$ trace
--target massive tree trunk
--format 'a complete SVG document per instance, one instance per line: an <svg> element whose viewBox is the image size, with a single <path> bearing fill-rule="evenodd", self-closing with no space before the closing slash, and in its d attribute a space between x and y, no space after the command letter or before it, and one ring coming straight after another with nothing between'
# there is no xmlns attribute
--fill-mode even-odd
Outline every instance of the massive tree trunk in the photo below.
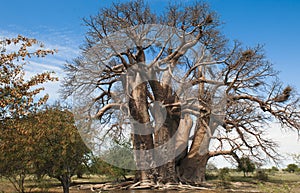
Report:
<svg viewBox="0 0 300 193"><path fill-rule="evenodd" d="M175 115L168 112L166 118L166 120L162 127L157 131L155 136L156 143L155 143L157 147L162 146L161 152L159 152L162 161L167 162L157 168L158 171L159 181L164 183L171 182L178 182L177 179L176 175L175 154L175 141L176 137L174 136L179 124L179 118ZM160 160L155 159L158 161ZM156 163L159 164L160 166L160 163Z"/></svg>
<svg viewBox="0 0 300 193"><path fill-rule="evenodd" d="M205 170L207 162L209 158L208 154L209 136L207 132L207 127L209 118L205 117L198 117L197 123L192 145L188 153L188 142L191 129L193 124L190 115L182 115L180 107L172 105L178 101L178 97L169 84L171 78L169 73L165 73L162 82L152 80L148 82L151 87L153 95L156 101L150 109L147 100L147 85L145 82L135 86L131 94L132 98L130 99L129 104L131 115L138 123L133 123L134 129L138 129L133 133L133 145L135 150L150 150L148 151L142 151L135 155L136 163L138 168L151 168L152 165L159 166L154 169L144 169L137 172L136 179L140 181L155 181L165 183L178 181L196 184L205 180ZM150 125L150 112L155 122L154 129ZM138 71L135 78L135 82L142 82ZM204 87L201 87L201 95L203 92ZM143 134L137 134L144 130ZM201 146L203 150L200 155ZM150 151L155 148L157 151ZM175 135L177 130L177 135Z"/></svg>
<svg viewBox="0 0 300 193"><path fill-rule="evenodd" d="M201 155L198 153L195 154L190 156L185 157L183 160L182 160L180 165L179 166L178 174L181 182L192 184L199 184L204 181L205 181L205 175L207 162L209 158L209 155L207 154Z"/></svg>
<svg viewBox="0 0 300 193"><path fill-rule="evenodd" d="M147 104L146 83L136 86L132 93L132 98L130 102L131 115L136 119L134 120L144 124L133 123L134 128L139 130L134 133L139 133L141 129L146 131L147 135L133 134L133 144L135 150L151 150L144 154L135 155L137 168L151 168L151 165L160 166L154 169L144 170L137 172L137 180L144 181L155 181L164 183L181 181L185 183L198 184L204 181L207 162L209 158L209 154L208 150L211 136L213 132L209 126L209 116L205 115L198 117L192 144L188 152L188 144L190 132L192 128L192 120L189 114L181 115L181 108L172 106L178 99L168 84L162 84L156 81L149 81L151 86L155 100L159 102L154 104L151 110ZM150 110L152 116L155 121L155 127L153 128L147 123L150 122L150 115L148 110ZM155 148L160 148L159 152L150 151ZM167 105L166 109L162 109L162 105ZM159 160L165 163L162 166L159 162Z"/></svg>
<svg viewBox="0 0 300 193"><path fill-rule="evenodd" d="M211 128L210 120L210 115L207 114L207 112L200 112L200 114L197 118L197 123L195 129L194 135L192 138L192 143L189 151L184 158L180 158L178 166L178 175L181 182L195 184L199 184L205 180L205 175L207 162L210 157L209 152L209 146L211 138L214 132L215 128ZM204 83L200 83L198 89L198 96L200 101L205 101L208 106L211 101L210 95L206 94ZM198 69L198 76L204 78L205 78L205 74L203 72L204 68L200 66Z"/></svg>
<svg viewBox="0 0 300 193"><path fill-rule="evenodd" d="M205 179L205 175L206 165L209 158L208 148L209 142L209 137L206 125L205 125L207 120L199 118L197 122L199 123L196 126L195 133L193 137L193 141L191 145L190 151L187 154L180 162L178 168L178 175L180 179L180 181L187 183L198 184L204 181Z"/></svg>
<svg viewBox="0 0 300 193"><path fill-rule="evenodd" d="M152 129L149 125L150 117L148 113L148 107L146 91L146 83L142 83L136 86L132 92L132 97L129 102L130 112L134 120L133 126L134 132L132 136L134 150L136 150L135 159L137 165L138 171L136 176L136 180L141 181L146 181L151 180L151 163L153 160L153 156L150 151L153 150L154 145L153 147ZM137 79L139 76L137 74Z"/></svg>
<svg viewBox="0 0 300 193"><path fill-rule="evenodd" d="M157 176L157 180L164 183L171 182L178 182L176 172L175 154L176 152L176 138L175 134L177 130L180 123L180 108L171 105L179 100L169 84L170 78L169 76L165 74L162 83L155 81L148 81L152 89L155 100L159 103L158 108L154 108L151 112L154 118L155 122L154 140L155 148L160 150L154 155L157 156L155 159L158 163L155 164L159 166L156 170ZM161 107L164 105L170 105L166 107ZM162 165L162 163L166 163Z"/></svg>
<svg viewBox="0 0 300 193"><path fill-rule="evenodd" d="M134 155L137 168L138 169L136 173L135 180L143 182L153 182L153 170L151 169L153 164L153 150L154 146L153 139L153 129L150 124L149 105L147 99L147 82L143 81L143 77L142 72L137 71L133 71L133 75L128 77L127 84L129 84L132 89L131 93L127 93L130 95L129 104L130 113L133 120L132 125L133 129L132 140L133 144L133 148L135 151L135 155ZM133 62L133 58L129 58L132 65L138 65L141 69L145 61L145 54L142 48L138 47L139 50L136 56L136 62L137 63Z"/></svg>

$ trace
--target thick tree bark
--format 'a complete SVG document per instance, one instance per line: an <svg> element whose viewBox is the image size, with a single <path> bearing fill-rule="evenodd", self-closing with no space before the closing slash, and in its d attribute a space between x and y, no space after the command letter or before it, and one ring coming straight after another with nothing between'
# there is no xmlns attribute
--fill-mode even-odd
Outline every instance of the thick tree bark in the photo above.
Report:
<svg viewBox="0 0 300 193"><path fill-rule="evenodd" d="M175 156L175 143L176 137L174 136L179 124L179 121L177 117L173 117L168 114L165 122L158 132L156 140L158 140L157 145L163 145L164 147L162 152L160 152L161 154L162 160L168 160L168 162L158 168L158 172L159 176L161 182L165 183L172 182L178 182L176 173Z"/></svg>
<svg viewBox="0 0 300 193"><path fill-rule="evenodd" d="M177 102L178 98L169 84L171 78L168 72L164 73L162 82L154 81L149 81L155 100L161 104L154 104L155 107L151 110L147 101L147 83L142 83L140 72L136 72L136 76L132 81L140 84L133 87L129 104L131 115L137 123L133 123L133 127L136 131L132 134L134 150L144 150L135 155L136 164L138 168L151 168L151 165L161 165L155 169L144 169L137 172L136 181L155 181L164 183L181 181L183 182L196 184L205 180L205 170L208 158L208 151L203 154L203 150L200 156L200 147L204 145L208 150L209 138L207 134L207 126L203 121L209 122L207 118L200 117L197 122L196 129L192 145L190 150L187 154L187 148L183 150L180 148L187 147L189 135L192 127L192 120L188 115L181 119L181 109L170 104ZM155 126L153 129L149 124L150 118L149 109L155 121ZM202 84L199 90L199 94L203 94L204 89ZM179 155L176 159L176 151L184 151ZM159 148L159 152L150 151L155 148ZM177 130L181 135L174 136ZM144 57L142 54L139 60L143 61ZM170 105L163 109L161 105ZM139 134L141 131L148 134ZM153 80L155 80L155 75L153 75ZM164 164L159 163L161 160Z"/></svg>
<svg viewBox="0 0 300 193"><path fill-rule="evenodd" d="M181 160L179 160L178 169L177 171L180 181L185 183L198 184L202 183L205 179L206 166L209 158L210 158L209 151L209 146L212 134L214 133L215 128L210 128L210 116L205 114L207 112L200 112L195 129L195 131L190 149L186 156ZM198 94L199 100L204 101L209 105L211 99L205 91L205 87L203 82L200 82L198 90ZM205 74L203 72L203 68L201 65L198 69L198 76L204 78L205 78Z"/></svg>
<svg viewBox="0 0 300 193"><path fill-rule="evenodd" d="M176 164L177 166L181 163L179 162L186 157L188 153L188 143L191 130L193 125L193 121L189 114L185 114L183 118L180 121L180 123L177 131L176 138L175 150L176 152Z"/></svg>
<svg viewBox="0 0 300 193"><path fill-rule="evenodd" d="M158 163L155 164L160 165L157 169L156 167L157 180L164 183L173 182L178 182L176 172L175 156L176 150L176 138L175 134L178 128L180 121L180 108L175 108L171 106L164 109L160 107L152 110L151 113L155 120L156 125L154 135L154 142L155 148L160 148L160 152L156 152L156 156L155 160L159 162L168 162L164 164ZM160 102L160 105L172 104L177 102L178 98L168 83L169 78L165 78L165 80L161 83L157 81L149 81L151 87L156 101Z"/></svg>
<svg viewBox="0 0 300 193"><path fill-rule="evenodd" d="M209 158L208 147L209 142L205 139L209 139L207 133L207 129L203 123L204 119L199 119L196 128L198 128L195 132L192 144L190 150L185 158L184 158L179 162L178 169L178 175L181 182L187 183L198 184L204 181L205 181L205 177L206 165Z"/></svg>
<svg viewBox="0 0 300 193"><path fill-rule="evenodd" d="M151 153L154 147L153 142L152 131L153 129L149 126L150 118L148 111L148 107L146 91L147 87L146 83L140 83L142 84L135 86L131 94L132 97L129 101L130 112L133 119L136 122L132 124L134 130L134 134L132 135L133 145L134 150L136 150L135 159L138 169L140 169L136 174L136 181L147 181L152 179L152 171L150 170L151 166L153 159L153 154ZM139 79L139 75L138 73L136 79Z"/></svg>
<svg viewBox="0 0 300 193"><path fill-rule="evenodd" d="M209 158L209 154L201 155L198 153L192 156L188 156L184 158L178 168L178 173L180 181L184 183L195 184L199 184L205 181L205 175L207 162Z"/></svg>

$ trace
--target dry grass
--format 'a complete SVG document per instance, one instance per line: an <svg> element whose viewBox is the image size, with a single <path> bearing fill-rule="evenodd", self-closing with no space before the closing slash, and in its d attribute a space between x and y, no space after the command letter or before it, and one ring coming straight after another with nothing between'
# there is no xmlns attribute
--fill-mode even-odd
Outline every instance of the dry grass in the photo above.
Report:
<svg viewBox="0 0 300 193"><path fill-rule="evenodd" d="M255 192L274 193L300 193L300 175L298 174L282 172L277 172L269 175L269 179L266 181L261 181L257 180L253 177L244 178L241 173L232 172L230 175L230 179L228 189L224 189L219 187L217 191L212 191L209 193L218 192L229 192L233 191L238 192L250 192L257 191ZM37 183L30 180L26 180L26 188L34 193L59 193L63 192L61 187L58 181L50 178L46 178L43 182ZM91 193L91 190L78 190L78 186L84 184L86 185L100 183L105 181L108 179L104 176L84 176L86 177L81 179L73 178L73 184L70 189L70 193ZM0 178L0 193L11 193L15 192L15 190L8 180ZM219 183L218 178L213 180L210 180L206 183L211 187L217 187Z"/></svg>

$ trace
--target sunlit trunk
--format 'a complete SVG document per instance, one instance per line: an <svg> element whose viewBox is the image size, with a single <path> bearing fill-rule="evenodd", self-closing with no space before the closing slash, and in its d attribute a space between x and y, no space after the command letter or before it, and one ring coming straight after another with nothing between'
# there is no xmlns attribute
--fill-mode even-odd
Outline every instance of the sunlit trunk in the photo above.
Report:
<svg viewBox="0 0 300 193"><path fill-rule="evenodd" d="M194 135L190 150L185 158L183 158L178 167L178 175L181 181L187 183L198 184L204 181L205 179L205 175L206 165L209 158L208 149L208 145L206 140L207 136L207 129L203 123L204 119L199 119L196 128L197 128Z"/></svg>
<svg viewBox="0 0 300 193"><path fill-rule="evenodd" d="M146 83L142 83L135 87L131 94L132 98L129 101L129 106L131 115L135 122L132 125L134 130L134 134L132 135L133 147L135 151L135 159L138 171L136 177L136 181L146 181L151 179L151 163L153 160L153 155L150 151L154 148L152 134L152 129L149 125L150 118L148 112L148 107L146 91Z"/></svg>
<svg viewBox="0 0 300 193"><path fill-rule="evenodd" d="M178 182L176 172L175 154L176 152L176 138L175 134L178 128L180 121L180 108L172 106L178 99L176 95L168 83L169 77L165 77L163 82L161 83L157 81L149 81L156 101L159 103L157 107L152 109L151 113L155 121L155 129L154 136L155 148L159 148L159 151L155 154L158 167L156 169L157 181L165 183L170 182ZM171 106L163 107L165 105L171 105Z"/></svg>

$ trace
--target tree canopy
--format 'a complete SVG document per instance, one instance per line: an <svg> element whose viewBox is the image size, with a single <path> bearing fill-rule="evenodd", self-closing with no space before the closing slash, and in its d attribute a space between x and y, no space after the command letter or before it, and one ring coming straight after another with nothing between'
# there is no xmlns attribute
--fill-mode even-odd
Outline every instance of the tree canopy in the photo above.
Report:
<svg viewBox="0 0 300 193"><path fill-rule="evenodd" d="M81 169L81 164L87 164L89 150L82 140L74 123L73 114L69 111L60 107L52 107L45 109L20 118L9 119L2 123L4 124L1 130L1 134L0 138L1 142L0 151L0 175L9 179L14 184L16 189L20 192L25 192L24 181L25 177L29 175L34 175L38 178L41 178L46 175L58 179L61 183L64 189L64 192L68 192L71 181L71 177L77 173L77 171Z"/></svg>
<svg viewBox="0 0 300 193"><path fill-rule="evenodd" d="M256 169L255 165L251 160L249 157L243 157L239 159L238 168L239 171L243 171L244 175L245 178L246 174L247 176L249 172L254 172L255 168Z"/></svg>
<svg viewBox="0 0 300 193"><path fill-rule="evenodd" d="M54 81L58 80L57 78L52 76L52 72L45 72L35 75L31 77L27 80L24 79L25 73L23 66L27 63L25 62L32 57L44 57L49 54L54 54L56 50L48 50L43 48L43 44L35 39L26 38L20 35L15 38L7 38L0 41L0 93L0 118L1 120L6 117L20 116L26 114L31 109L45 103L49 96L45 95L37 101L35 96L45 88L37 86L49 81Z"/></svg>
<svg viewBox="0 0 300 193"><path fill-rule="evenodd" d="M39 176L47 175L57 179L61 182L65 193L69 192L69 188L71 183L71 177L76 174L80 170L82 165L86 165L89 159L88 154L90 151L83 142L77 129L74 122L74 116L70 111L59 106L55 106L46 109L46 110L39 112L32 116L31 121L33 123L32 128L34 132L35 152L34 165L35 173Z"/></svg>

